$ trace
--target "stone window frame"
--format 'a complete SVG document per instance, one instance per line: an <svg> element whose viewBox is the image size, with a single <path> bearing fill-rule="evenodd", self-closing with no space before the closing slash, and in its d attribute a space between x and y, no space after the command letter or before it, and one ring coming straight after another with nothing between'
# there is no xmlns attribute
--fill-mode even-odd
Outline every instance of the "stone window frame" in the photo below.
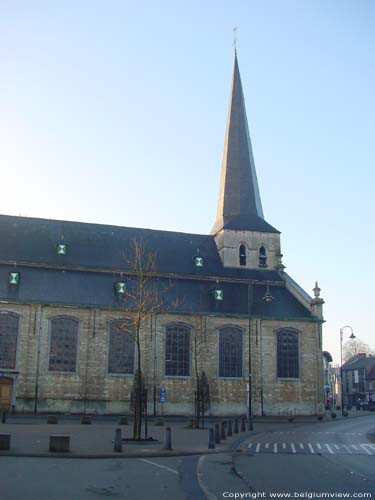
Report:
<svg viewBox="0 0 375 500"><path fill-rule="evenodd" d="M18 321L18 326L16 343L15 362L14 368L8 368L0 367L0 371L12 373L13 372L18 371L19 355L20 338L22 329L21 330L22 324L23 316L20 314L14 311L7 309L5 310L0 310L0 315L10 315L14 317L17 317Z"/></svg>
<svg viewBox="0 0 375 500"><path fill-rule="evenodd" d="M175 321L173 322L169 322L164 325L164 340L163 373L163 378L182 379L188 379L192 378L192 334L194 329L193 326L187 323L179 321ZM167 331L168 327L173 327L175 326L186 327L189 331L189 350L188 348L189 361L188 365L189 371L189 375L170 375L166 373L166 366L167 344Z"/></svg>
<svg viewBox="0 0 375 500"><path fill-rule="evenodd" d="M269 255L268 257L269 250L265 244L263 243L261 243L258 247L258 267L264 268L268 267L268 261ZM261 256L261 252L260 254L262 247L264 250L264 255ZM263 259L264 257L264 263L261 263L261 258Z"/></svg>
<svg viewBox="0 0 375 500"><path fill-rule="evenodd" d="M217 357L217 377L221 380L244 380L245 358L245 348L244 341L246 332L244 328L241 326L230 323L231 324L225 324L220 326L216 328L216 336L217 354L216 359ZM235 376L221 376L220 373L220 331L226 328L233 328L239 330L241 334L241 341L242 357L241 355L242 362L241 371L241 375Z"/></svg>
<svg viewBox="0 0 375 500"><path fill-rule="evenodd" d="M48 318L48 340L47 371L49 375L58 374L71 375L75 376L79 374L79 350L80 342L81 324L81 320L75 316L63 315L57 315ZM77 323L76 350L75 371L50 370L50 359L52 331L52 322L57 319L63 319L72 320Z"/></svg>
<svg viewBox="0 0 375 500"><path fill-rule="evenodd" d="M136 348L136 344L135 339L133 339L134 345L134 360L133 373L114 373L109 371L109 362L110 344L111 324L121 321L129 321L129 318L125 317L117 317L119 318L114 318L106 322L106 330L107 334L106 347L106 375L113 377L129 377L134 378L137 368L138 364L137 363Z"/></svg>
<svg viewBox="0 0 375 500"><path fill-rule="evenodd" d="M274 330L275 336L275 354L276 380L299 381L302 379L301 372L302 365L301 360L300 338L302 331L296 328L287 326L276 328L278 329ZM284 331L290 331L296 334L297 338L297 345L298 353L297 351L298 371L298 377L283 377L278 375L278 335Z"/></svg>
<svg viewBox="0 0 375 500"><path fill-rule="evenodd" d="M241 267L247 267L248 259L248 249L246 243L242 242L241 241L238 247L238 265ZM241 261L241 251L242 247L244 250L244 260Z"/></svg>

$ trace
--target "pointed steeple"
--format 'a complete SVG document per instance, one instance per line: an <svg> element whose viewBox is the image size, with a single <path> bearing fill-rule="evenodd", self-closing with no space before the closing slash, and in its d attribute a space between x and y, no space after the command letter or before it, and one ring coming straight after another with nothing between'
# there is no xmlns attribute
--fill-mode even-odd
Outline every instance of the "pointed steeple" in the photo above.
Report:
<svg viewBox="0 0 375 500"><path fill-rule="evenodd" d="M223 157L218 207L216 222L211 233L216 234L223 229L271 232L279 232L264 220L260 195L249 133L243 92L236 51L235 52L234 67L231 94L228 115Z"/></svg>

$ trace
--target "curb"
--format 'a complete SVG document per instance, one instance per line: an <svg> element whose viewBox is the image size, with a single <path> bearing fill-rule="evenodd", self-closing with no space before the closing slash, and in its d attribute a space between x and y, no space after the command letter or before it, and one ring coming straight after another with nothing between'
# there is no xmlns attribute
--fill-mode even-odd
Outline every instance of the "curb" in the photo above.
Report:
<svg viewBox="0 0 375 500"><path fill-rule="evenodd" d="M375 442L375 429L370 430L367 434L366 432L366 437L369 441L374 442Z"/></svg>
<svg viewBox="0 0 375 500"><path fill-rule="evenodd" d="M39 453L27 453L7 451L0 451L0 457L13 457L36 458L89 459L107 459L120 458L129 459L133 458L135 459L147 457L160 458L166 457L189 456L202 456L219 454L224 453L232 453L234 450L241 442L246 440L252 433L247 433L227 447L219 450L207 450L209 449L190 451L186 450L176 451L165 451L161 450L157 451L132 453L133 454L125 453L89 454L75 453L70 452L64 453L49 453L45 452Z"/></svg>
<svg viewBox="0 0 375 500"><path fill-rule="evenodd" d="M203 480L203 466L206 456L201 456L199 460L198 461L196 470L197 472L197 480L200 488L203 493L208 500L218 500L216 496L212 493L210 491L206 486Z"/></svg>

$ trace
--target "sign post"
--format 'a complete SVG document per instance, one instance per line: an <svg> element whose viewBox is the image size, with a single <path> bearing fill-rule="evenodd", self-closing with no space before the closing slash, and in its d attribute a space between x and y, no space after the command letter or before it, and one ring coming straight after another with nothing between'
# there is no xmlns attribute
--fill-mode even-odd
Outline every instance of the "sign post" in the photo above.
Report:
<svg viewBox="0 0 375 500"><path fill-rule="evenodd" d="M161 409L162 417L164 414L164 404L166 401L166 389L164 385L163 385L160 390L160 397Z"/></svg>

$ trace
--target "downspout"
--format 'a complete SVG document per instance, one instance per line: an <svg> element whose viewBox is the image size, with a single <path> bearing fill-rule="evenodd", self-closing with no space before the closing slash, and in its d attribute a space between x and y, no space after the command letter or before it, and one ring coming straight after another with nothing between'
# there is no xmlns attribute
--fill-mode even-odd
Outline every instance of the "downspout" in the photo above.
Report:
<svg viewBox="0 0 375 500"><path fill-rule="evenodd" d="M39 385L40 363L40 346L41 340L42 318L42 305L38 305L36 312L35 310L34 325L34 336L36 335L38 329L37 348L36 370L35 381L34 404L34 413L37 413L38 409L38 401ZM37 329L37 319L39 315L39 325Z"/></svg>
<svg viewBox="0 0 375 500"><path fill-rule="evenodd" d="M263 348L262 327L262 319L259 319L257 323L257 327L259 324L259 329L260 349L260 388L261 408L261 412L262 418L264 415L264 410L263 389Z"/></svg>
<svg viewBox="0 0 375 500"><path fill-rule="evenodd" d="M157 350L157 313L155 313L154 326L154 340L153 338L154 347L153 358L154 356L153 363L153 412L154 418L156 415L156 392L157 394L156 387L156 380L157 358L157 353L156 348ZM152 327L152 316L151 318L151 329Z"/></svg>
<svg viewBox="0 0 375 500"><path fill-rule="evenodd" d="M249 430L253 431L253 424L252 403L252 375L251 352L251 321L252 299L252 285L248 282L248 389L248 408L249 426Z"/></svg>

